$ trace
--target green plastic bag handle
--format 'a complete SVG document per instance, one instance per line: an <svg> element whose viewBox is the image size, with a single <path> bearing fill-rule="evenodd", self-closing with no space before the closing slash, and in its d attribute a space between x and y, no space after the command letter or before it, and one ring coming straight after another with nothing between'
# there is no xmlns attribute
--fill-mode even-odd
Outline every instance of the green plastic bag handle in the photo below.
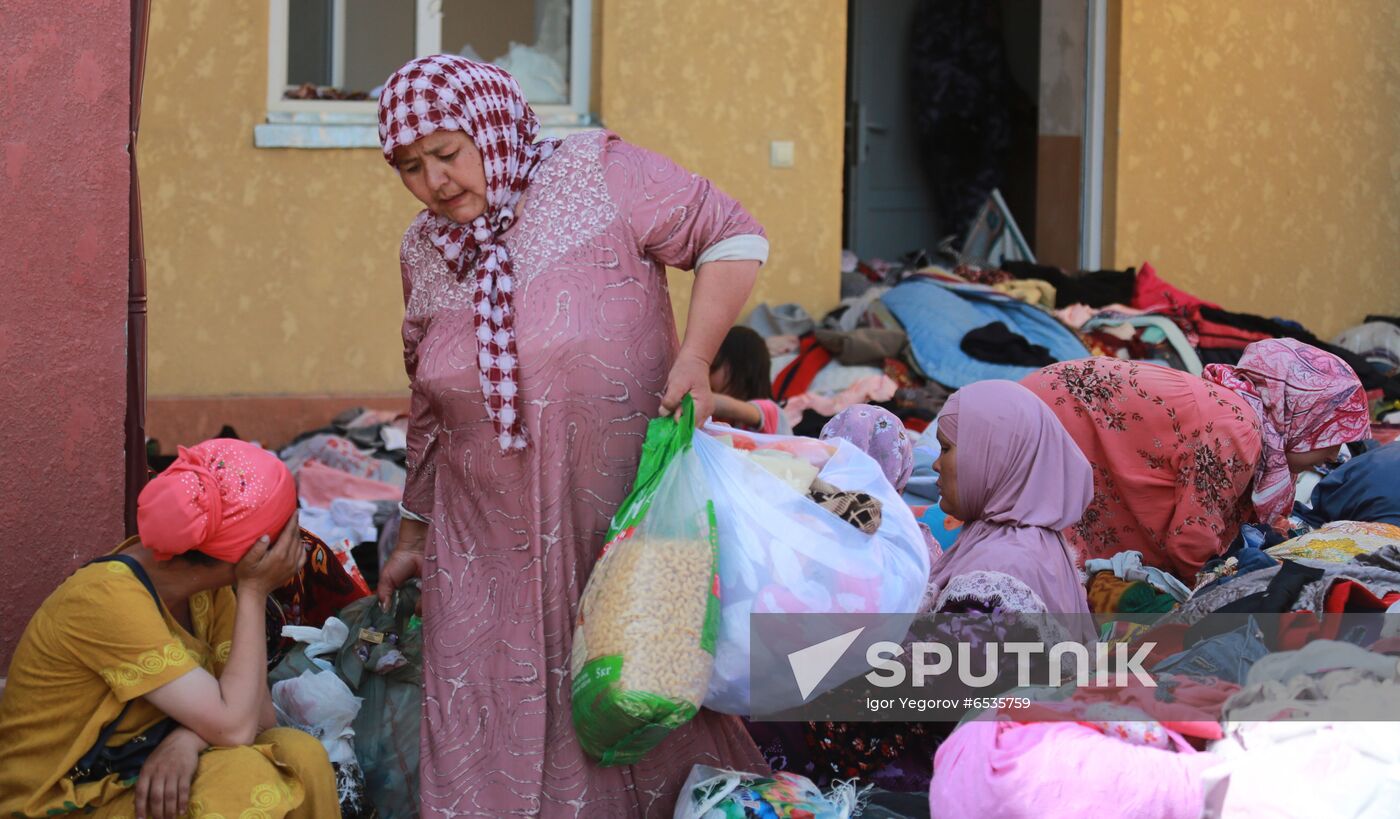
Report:
<svg viewBox="0 0 1400 819"><path fill-rule="evenodd" d="M691 448L694 434L694 401L688 393L682 399L680 419L667 416L653 419L649 421L635 480L627 498L614 517L606 541L611 542L617 534L637 524L644 516L667 468L676 457Z"/></svg>

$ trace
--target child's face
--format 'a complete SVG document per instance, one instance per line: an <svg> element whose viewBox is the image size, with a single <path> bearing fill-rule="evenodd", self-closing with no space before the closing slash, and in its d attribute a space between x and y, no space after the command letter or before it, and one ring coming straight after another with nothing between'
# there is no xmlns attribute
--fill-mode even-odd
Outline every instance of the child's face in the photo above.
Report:
<svg viewBox="0 0 1400 819"><path fill-rule="evenodd" d="M728 363L723 363L716 368L711 370L709 375L710 387L713 393L720 394L725 394L730 380L730 368Z"/></svg>

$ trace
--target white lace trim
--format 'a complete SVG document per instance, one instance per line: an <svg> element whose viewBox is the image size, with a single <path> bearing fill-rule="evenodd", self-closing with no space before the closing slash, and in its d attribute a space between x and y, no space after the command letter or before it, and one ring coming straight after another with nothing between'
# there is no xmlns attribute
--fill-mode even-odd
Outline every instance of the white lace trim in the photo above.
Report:
<svg viewBox="0 0 1400 819"><path fill-rule="evenodd" d="M977 570L953 578L938 596L932 611L940 611L950 604L963 601L974 601L990 608L1000 607L1016 614L1033 616L1027 621L1039 634L1041 641L1049 645L1073 640L1070 630L1060 619L1064 614L1050 615L1047 605L1039 595L1019 579L1005 573L986 570ZM1068 654L1061 657L1065 669L1070 670Z"/></svg>
<svg viewBox="0 0 1400 819"><path fill-rule="evenodd" d="M569 136L549 159L544 162L530 184L521 219L506 242L514 268L517 298L535 276L569 251L596 239L618 216L619 210L607 192L600 137L596 131ZM426 210L416 218L405 235L400 253L413 278L405 316L418 319L440 311L470 309L476 282L470 277L460 283L449 271L441 254L432 244L425 229L431 217Z"/></svg>
<svg viewBox="0 0 1400 819"><path fill-rule="evenodd" d="M1024 614L1043 614L1049 611L1041 597L1020 580L1005 573L985 570L978 570L953 577L938 596L934 611L941 610L951 603L964 600L972 600L990 607L999 606L1009 611Z"/></svg>
<svg viewBox="0 0 1400 819"><path fill-rule="evenodd" d="M524 289L536 275L570 251L595 240L619 217L619 210L609 195L604 173L602 133L586 132L568 137L550 158L543 164L529 187L521 222L508 242L516 272L517 292Z"/></svg>
<svg viewBox="0 0 1400 819"><path fill-rule="evenodd" d="M441 310L454 310L469 309L476 282L470 278L461 283L449 272L445 259L427 236L426 229L432 215L427 211L423 211L414 221L405 235L401 248L401 260L412 277L411 290L405 310L406 318L413 319L425 317Z"/></svg>

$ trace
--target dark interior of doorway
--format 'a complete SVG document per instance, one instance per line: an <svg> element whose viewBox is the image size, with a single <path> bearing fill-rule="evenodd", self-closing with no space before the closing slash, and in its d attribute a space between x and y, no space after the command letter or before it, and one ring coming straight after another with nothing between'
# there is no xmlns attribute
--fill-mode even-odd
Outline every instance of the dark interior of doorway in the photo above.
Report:
<svg viewBox="0 0 1400 819"><path fill-rule="evenodd" d="M956 244L992 187L1000 189L1026 239L1035 247L1042 0L849 0L844 236L845 245L864 258L875 256L892 260L923 251L934 261L940 240L954 235Z"/></svg>

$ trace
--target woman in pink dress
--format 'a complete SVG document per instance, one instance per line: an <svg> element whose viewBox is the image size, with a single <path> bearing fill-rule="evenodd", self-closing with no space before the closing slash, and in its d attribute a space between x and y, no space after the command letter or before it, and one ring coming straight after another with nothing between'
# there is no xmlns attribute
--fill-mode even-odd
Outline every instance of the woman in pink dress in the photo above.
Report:
<svg viewBox="0 0 1400 819"><path fill-rule="evenodd" d="M402 337L413 396L404 528L379 588L382 599L407 578L422 575L424 594L425 705L420 799L424 815L668 816L694 763L763 771L763 759L737 719L704 710L633 767L602 767L585 757L575 737L570 714L570 649L579 600L609 523L633 479L648 418L677 409L689 392L702 419L710 411L709 363L752 288L768 249L762 228L744 209L706 180L602 130L538 141L538 122L511 75L492 66L442 55L413 60L388 79L378 105L384 156L425 207L403 236L401 263L406 306ZM678 344L663 268L697 269L685 340Z"/></svg>
<svg viewBox="0 0 1400 819"><path fill-rule="evenodd" d="M1095 496L1079 522L1064 532L1082 559L1107 558L1123 551L1140 551L1145 564L1168 570L1189 584L1205 562L1227 550L1243 523L1251 519L1270 525L1292 509L1295 474L1335 458L1340 445L1368 437L1370 420L1366 398L1359 379L1346 363L1329 353L1291 339L1269 339L1248 346L1237 367L1211 364L1200 378L1156 365L1101 357L1057 364L1029 375L1022 383L1046 402L1093 465Z"/></svg>

